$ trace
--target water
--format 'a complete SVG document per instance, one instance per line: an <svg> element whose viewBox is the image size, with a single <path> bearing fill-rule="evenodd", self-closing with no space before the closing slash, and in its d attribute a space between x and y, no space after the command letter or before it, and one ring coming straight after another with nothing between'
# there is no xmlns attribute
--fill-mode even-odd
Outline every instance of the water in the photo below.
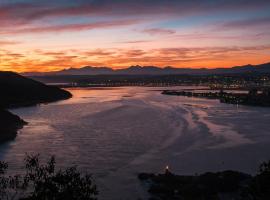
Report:
<svg viewBox="0 0 270 200"><path fill-rule="evenodd" d="M68 100L39 106L11 110L29 123L20 132L14 141L0 145L0 159L8 162L12 171L18 173L22 170L24 153L40 153L43 159L55 154L58 167L64 167L72 165L77 165L81 171L93 173L100 192L100 199L147 199L147 193L144 186L137 179L137 174L141 172L162 172L167 164L173 172L181 174L191 174L229 169L238 170L249 173L255 173L259 163L270 158L270 112L270 108L251 107L222 104L215 100L162 95L159 90L165 88L131 87L121 87L123 88L70 89L74 97Z"/></svg>

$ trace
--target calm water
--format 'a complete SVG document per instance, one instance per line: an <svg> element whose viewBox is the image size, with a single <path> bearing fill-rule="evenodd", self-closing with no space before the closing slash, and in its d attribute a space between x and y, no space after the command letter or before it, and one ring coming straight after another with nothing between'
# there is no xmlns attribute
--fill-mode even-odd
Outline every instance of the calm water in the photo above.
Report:
<svg viewBox="0 0 270 200"><path fill-rule="evenodd" d="M100 199L146 199L147 194L136 176L140 172L161 172L167 164L173 172L184 174L190 174L227 169L239 170L250 173L255 173L260 162L270 158L270 108L251 107L222 104L215 100L182 97L161 95L157 88L129 87L122 88L76 89L70 89L74 97L68 100L40 106L11 110L29 122L20 132L14 141L0 146L0 159L9 162L10 167L13 172L20 172L25 153L40 153L43 159L55 154L59 168L76 164L81 170L93 173L101 193Z"/></svg>

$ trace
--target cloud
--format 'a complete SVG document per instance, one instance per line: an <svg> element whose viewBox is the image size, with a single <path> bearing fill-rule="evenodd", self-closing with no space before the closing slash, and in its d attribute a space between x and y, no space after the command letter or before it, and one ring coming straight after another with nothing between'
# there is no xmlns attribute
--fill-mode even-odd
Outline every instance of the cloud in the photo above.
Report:
<svg viewBox="0 0 270 200"><path fill-rule="evenodd" d="M176 31L170 29L158 28L153 28L149 29L145 29L141 32L146 33L152 35L171 35L175 33Z"/></svg>
<svg viewBox="0 0 270 200"><path fill-rule="evenodd" d="M138 57L144 56L146 53L145 51L139 49L135 49L133 50L129 50L123 51L121 56L123 56L127 58Z"/></svg>
<svg viewBox="0 0 270 200"><path fill-rule="evenodd" d="M21 42L14 41L0 40L0 46L14 45L18 44Z"/></svg>
<svg viewBox="0 0 270 200"><path fill-rule="evenodd" d="M218 24L217 30L222 30L241 29L251 28L268 27L269 29L270 25L270 17L264 17L262 18L253 18L249 19L239 20L223 23L219 25Z"/></svg>
<svg viewBox="0 0 270 200"><path fill-rule="evenodd" d="M94 57L102 57L106 56L105 57L114 55L116 52L111 50L110 51L108 50L100 49L96 49L94 50L81 52L80 54L87 56Z"/></svg>
<svg viewBox="0 0 270 200"><path fill-rule="evenodd" d="M173 48L159 48L147 50L137 49L96 49L80 51L66 50L68 51L51 51L37 50L29 55L28 53L19 53L15 51L0 50L0 62L1 70L8 70L12 69L18 71L44 71L59 70L71 67L80 67L88 65L95 66L105 66L117 68L125 67L133 65L156 66L194 67L212 67L241 65L250 63L255 64L266 62L269 62L270 43L269 45L255 46L239 46L217 47L195 47L189 48L185 47Z"/></svg>
<svg viewBox="0 0 270 200"><path fill-rule="evenodd" d="M135 44L148 43L153 41L151 40L137 40L131 41L133 40L129 41L124 41L118 42L116 43L129 44Z"/></svg>
<svg viewBox="0 0 270 200"><path fill-rule="evenodd" d="M120 20L116 21L106 21L90 23L74 24L56 25L44 26L40 26L23 28L7 30L0 30L0 34L14 34L29 33L33 34L34 33L48 33L53 32L80 31L97 29L104 28L110 28L122 26L126 26L135 24L139 22L138 20Z"/></svg>
<svg viewBox="0 0 270 200"><path fill-rule="evenodd" d="M266 0L259 0L255 1L251 0L241 0L235 1L231 0L223 1L225 0L217 1L209 0L201 1L197 0L193 1L183 0L184 1L174 0L167 1L161 0L139 0L135 1L131 0L117 0L113 1L109 0L84 0L72 1L68 0L54 1L41 0L37 1L29 0L24 2L17 3L12 1L9 3L0 3L0 22L2 26L12 27L15 25L25 25L46 19L61 21L62 18L83 17L96 17L117 18L122 17L139 19L149 17L154 20L157 19L166 18L174 16L180 17L210 14L226 12L246 12L264 8L270 5L270 2ZM153 16L158 16L158 18L153 18Z"/></svg>
<svg viewBox="0 0 270 200"><path fill-rule="evenodd" d="M202 40L206 39L217 40L258 40L266 38L269 38L270 36L269 32L253 33L254 32L246 33L247 32L240 34L223 34L217 33L221 30L219 29L221 28L217 29L217 32L212 31L201 33L196 33L180 34L176 34L171 38L186 40Z"/></svg>

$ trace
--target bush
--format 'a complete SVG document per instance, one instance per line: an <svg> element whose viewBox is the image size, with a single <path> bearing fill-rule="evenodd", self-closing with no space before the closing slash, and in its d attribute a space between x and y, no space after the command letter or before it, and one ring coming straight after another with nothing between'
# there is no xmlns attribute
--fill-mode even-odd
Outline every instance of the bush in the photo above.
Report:
<svg viewBox="0 0 270 200"><path fill-rule="evenodd" d="M258 174L255 176L250 186L250 190L254 200L269 200L270 198L270 161L266 162L264 162L260 165Z"/></svg>
<svg viewBox="0 0 270 200"><path fill-rule="evenodd" d="M96 186L93 182L92 176L89 174L82 175L77 169L76 167L71 167L64 170L55 170L55 158L52 156L46 164L42 165L40 162L39 155L27 155L25 159L25 174L22 175L8 176L6 174L8 168L8 164L4 162L0 162L0 199L4 199L39 200L95 200L98 193Z"/></svg>

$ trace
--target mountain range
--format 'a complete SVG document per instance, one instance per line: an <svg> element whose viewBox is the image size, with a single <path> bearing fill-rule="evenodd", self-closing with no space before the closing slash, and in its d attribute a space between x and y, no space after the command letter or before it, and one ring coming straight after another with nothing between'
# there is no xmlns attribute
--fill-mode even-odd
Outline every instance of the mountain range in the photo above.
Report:
<svg viewBox="0 0 270 200"><path fill-rule="evenodd" d="M175 74L173 75L180 74L200 75L213 74L223 74L246 73L250 73L254 72L261 73L270 73L270 63L265 63L263 64L255 65L251 65L237 66L229 68L217 68L213 69L201 68L197 69L187 68L182 68L168 67L162 68L154 66L131 66L127 68L121 69L114 69L107 67L97 67L87 66L80 68L73 68L65 69L60 71L48 72L31 72L23 73L23 75L28 76L41 76L64 75L164 75Z"/></svg>

